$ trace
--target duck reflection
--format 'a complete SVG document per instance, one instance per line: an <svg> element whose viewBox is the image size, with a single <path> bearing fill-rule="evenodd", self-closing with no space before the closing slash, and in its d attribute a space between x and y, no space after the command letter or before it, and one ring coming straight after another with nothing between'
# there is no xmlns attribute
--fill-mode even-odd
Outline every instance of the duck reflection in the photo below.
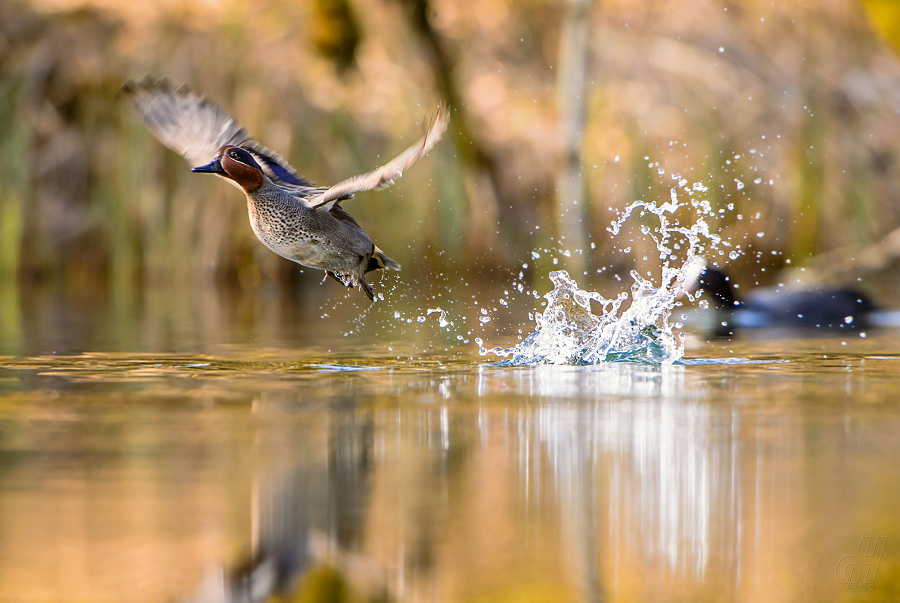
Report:
<svg viewBox="0 0 900 603"><path fill-rule="evenodd" d="M352 568L356 581L370 573L368 564L359 557L369 495L373 428L372 415L354 412L351 404L342 404L332 415L327 457L322 461L298 459L292 467L266 475L254 485L251 524L251 550L244 561L232 568L222 566L209 568L202 577L195 594L187 600L196 603L256 603L285 595L306 597L310 600L347 600L349 589L345 572Z"/></svg>

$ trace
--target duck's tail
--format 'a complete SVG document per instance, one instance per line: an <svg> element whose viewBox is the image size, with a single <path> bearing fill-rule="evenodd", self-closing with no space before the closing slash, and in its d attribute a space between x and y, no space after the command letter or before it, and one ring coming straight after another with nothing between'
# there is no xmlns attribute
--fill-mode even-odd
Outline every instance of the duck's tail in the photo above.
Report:
<svg viewBox="0 0 900 603"><path fill-rule="evenodd" d="M393 270L398 271L402 268L400 264L387 256L376 245L366 267L366 272L379 269L384 270Z"/></svg>

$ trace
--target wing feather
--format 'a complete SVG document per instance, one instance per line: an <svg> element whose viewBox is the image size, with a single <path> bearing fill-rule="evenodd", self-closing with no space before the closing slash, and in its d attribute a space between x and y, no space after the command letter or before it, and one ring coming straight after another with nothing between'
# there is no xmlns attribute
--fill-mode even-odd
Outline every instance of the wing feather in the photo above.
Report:
<svg viewBox="0 0 900 603"><path fill-rule="evenodd" d="M193 168L212 162L221 147L227 145L238 146L250 139L247 133L232 117L206 98L195 95L185 85L176 89L166 77L156 80L148 76L139 82L127 81L122 88L122 92L131 102L137 114L152 134L166 146L183 156Z"/></svg>
<svg viewBox="0 0 900 603"><path fill-rule="evenodd" d="M449 120L449 114L446 108L440 107L433 121L422 138L388 163L381 167L369 172L346 179L328 188L321 193L311 198L309 202L314 208L323 211L330 211L338 201L349 198L357 192L387 188L402 176L403 172L431 150L443 135L447 128Z"/></svg>
<svg viewBox="0 0 900 603"><path fill-rule="evenodd" d="M252 139L233 117L206 97L196 95L187 86L175 87L168 78L155 79L148 76L138 82L128 80L122 87L122 93L129 99L137 114L153 135L169 148L183 156L192 167L206 165L215 159L220 148L227 145L239 146L245 149L255 157L263 171L272 181L302 197L319 194L326 190L299 176L294 168L280 155L268 149Z"/></svg>

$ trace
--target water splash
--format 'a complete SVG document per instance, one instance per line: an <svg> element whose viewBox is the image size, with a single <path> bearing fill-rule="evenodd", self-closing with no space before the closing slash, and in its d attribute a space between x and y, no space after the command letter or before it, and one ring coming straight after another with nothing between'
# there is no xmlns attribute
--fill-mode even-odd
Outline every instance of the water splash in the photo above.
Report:
<svg viewBox="0 0 900 603"><path fill-rule="evenodd" d="M642 228L643 233L655 242L662 265L659 285L643 277L636 271L632 271L631 303L624 312L621 308L630 295L624 291L614 299L607 299L598 293L584 290L563 270L551 272L549 276L555 288L545 296L547 308L536 320L537 330L514 348L481 348L482 356L490 353L504 358L501 365L553 364L586 365L620 361L630 361L654 364L670 364L679 360L684 354L683 334L675 332L682 325L670 322L671 315L681 296L694 300L685 286L688 273L696 270L704 253L719 246L723 242L719 236L710 232L703 215L713 215L708 203L694 201L690 204L695 210L695 223L689 227L682 227L673 216L676 211L688 205L679 203L673 188L670 201L659 206L654 202L636 201L629 206L607 230L617 236L624 222L638 209L642 215L649 213L659 218L659 228ZM688 244L683 260L677 267L673 237ZM593 303L597 305L598 313L594 314Z"/></svg>

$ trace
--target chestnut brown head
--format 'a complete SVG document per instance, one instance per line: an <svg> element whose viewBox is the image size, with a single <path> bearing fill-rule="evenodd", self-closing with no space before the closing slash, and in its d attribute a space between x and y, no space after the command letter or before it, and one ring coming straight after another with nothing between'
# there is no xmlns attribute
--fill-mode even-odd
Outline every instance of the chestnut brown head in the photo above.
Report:
<svg viewBox="0 0 900 603"><path fill-rule="evenodd" d="M235 182L248 194L257 190L264 184L264 176L261 168L252 155L243 148L234 146L224 146L219 151L216 158L208 164L193 168L192 172L216 174Z"/></svg>

